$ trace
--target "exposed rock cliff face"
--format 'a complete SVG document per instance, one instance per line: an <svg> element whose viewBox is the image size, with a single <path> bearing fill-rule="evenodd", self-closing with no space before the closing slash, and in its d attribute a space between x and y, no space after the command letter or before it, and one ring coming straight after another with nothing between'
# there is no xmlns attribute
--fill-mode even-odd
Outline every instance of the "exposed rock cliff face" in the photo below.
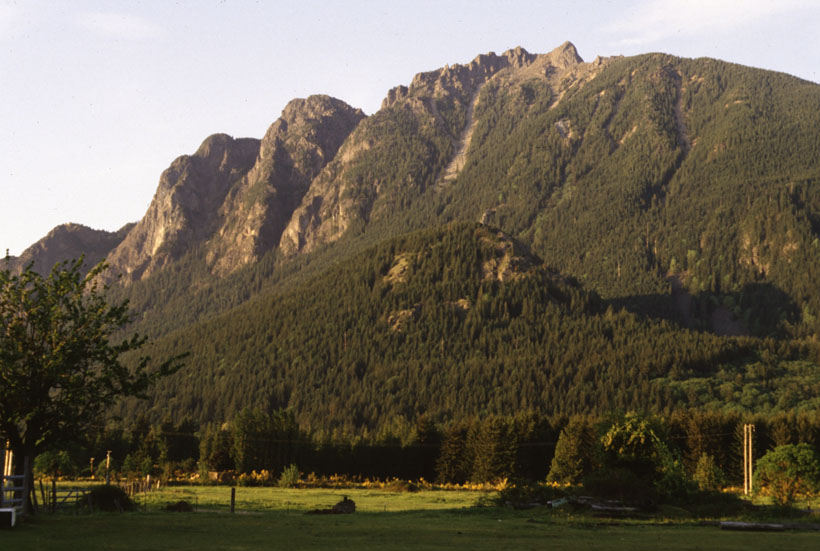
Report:
<svg viewBox="0 0 820 551"><path fill-rule="evenodd" d="M278 120L271 125L263 139L236 139L223 134L214 135L205 140L195 154L178 157L162 175L156 194L146 214L108 258L112 275L123 274L126 281L142 279L196 247L202 247L209 267L218 274L225 274L255 259L278 244L283 229L314 178L335 154L342 142L364 116L361 111L328 96L313 96L291 101Z"/></svg>
<svg viewBox="0 0 820 551"><path fill-rule="evenodd" d="M259 151L260 141L255 139L236 139L223 134L216 134L206 139L195 154L178 157L162 174L158 188L146 214L129 233L125 239L108 258L113 274L122 274L124 278L135 280L148 276L210 237L219 226L219 210L228 192L251 168Z"/></svg>
<svg viewBox="0 0 820 551"><path fill-rule="evenodd" d="M44 275L48 274L56 263L67 260L76 259L85 254L84 269L89 269L101 261L120 243L134 224L128 224L116 232L92 229L79 224L68 223L56 227L43 238L28 248L18 257L11 258L10 268L14 272L19 273L30 264L35 271Z"/></svg>
<svg viewBox="0 0 820 551"><path fill-rule="evenodd" d="M253 167L229 193L219 212L223 222L209 249L208 260L216 272L225 273L254 260L261 254L277 246L285 226L315 177L335 155L340 145L364 116L363 112L333 98L318 95L291 101L284 110L281 117L271 125L261 143L258 157Z"/></svg>

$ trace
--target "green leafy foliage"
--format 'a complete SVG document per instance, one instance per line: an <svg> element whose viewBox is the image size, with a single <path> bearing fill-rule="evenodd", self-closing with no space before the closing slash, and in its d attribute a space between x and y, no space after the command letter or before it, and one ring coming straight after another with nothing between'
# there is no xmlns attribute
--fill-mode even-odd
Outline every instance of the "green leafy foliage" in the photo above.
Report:
<svg viewBox="0 0 820 551"><path fill-rule="evenodd" d="M606 306L596 295L583 291L575 283L544 268L519 245L478 224L457 224L393 239L339 265L284 295L266 294L242 308L158 341L151 350L158 354L173 354L182 343L192 351L189 366L164 382L143 405L127 401L119 411L126 416L161 403L164 412L175 417L190 415L201 422L228 420L244 407L290 408L301 426L309 430L374 431L398 418L410 421L425 413L437 421L520 410L554 414L646 407L660 409L673 405L673 394L654 380L670 375L670 370L707 376L720 366L730 370L753 359L760 344L752 339L728 339L681 329Z"/></svg>
<svg viewBox="0 0 820 551"><path fill-rule="evenodd" d="M356 220L342 240L290 261L274 253L220 281L208 274L201 250L192 250L180 262L121 292L145 313L135 326L152 335L166 335L155 350L174 351L191 344L196 359L151 399L162 408L127 402L118 413L189 414L204 422L229 420L244 407L291 408L301 426L332 434L376 431L400 418L407 424L423 413L436 422L530 410L546 414L638 409L667 410L682 405L744 413L810 410L819 406L817 333L820 200L814 151L818 150L819 87L795 78L703 59L689 60L656 54L609 61L593 79L554 91L543 79L491 80L481 90L472 116L475 122L464 168L455 180L442 184L440 178L466 122L472 87L429 96L421 89L362 122L354 136L366 146L334 174ZM495 253L478 245L463 221L479 219L504 229L545 262L528 277L502 281L486 277L481 268ZM386 276L401 262L407 263L407 280L394 281ZM717 338L713 334L767 336L771 339ZM700 455L683 459L692 471Z"/></svg>
<svg viewBox="0 0 820 551"><path fill-rule="evenodd" d="M696 483L701 491L709 491L713 492L721 490L725 482L725 475L715 461L713 456L703 453L699 459L692 477L694 482Z"/></svg>
<svg viewBox="0 0 820 551"><path fill-rule="evenodd" d="M117 412L127 417L139 411L158 411L177 419L189 416L202 423L229 420L242 408L290 409L302 429L313 431L372 434L398 420L407 424L425 413L434 423L477 415L504 415L517 410L553 415L641 408L658 411L703 400L703 405L712 406L723 379L759 384L758 395L770 402L793 387L778 385L772 374L783 367L783 357L804 362L808 386L797 391L798 399L817 384L813 345L715 336L648 319L609 305L571 280L544 268L523 246L480 224L454 224L389 240L281 294L266 293L237 310L157 341L151 353L174 355L182 344L192 352L189 365L155 389L149 402L124 401ZM729 393L717 406L755 412L759 405ZM713 389L703 398L688 391L695 380ZM758 370L764 356L772 367Z"/></svg>
<svg viewBox="0 0 820 551"><path fill-rule="evenodd" d="M278 480L277 485L283 488L290 488L295 486L300 481L300 473L296 464L291 463L291 464L284 468Z"/></svg>
<svg viewBox="0 0 820 551"><path fill-rule="evenodd" d="M129 367L121 357L144 346L145 339L137 335L112 340L112 336L128 324L131 319L127 302L110 304L95 280L104 268L102 263L83 276L81 260L57 264L48 277L40 276L29 267L19 275L12 275L8 269L0 270L0 423L0 435L7 439L17 454L33 456L38 452L75 439L92 423L102 418L103 409L122 395L143 395L157 377L169 374L178 367L178 354L153 369L149 357L136 358Z"/></svg>
<svg viewBox="0 0 820 551"><path fill-rule="evenodd" d="M266 413L259 409L245 408L236 415L231 424L232 438L232 457L238 471L246 473L266 469L278 472L295 460L300 433L293 414L285 411Z"/></svg>
<svg viewBox="0 0 820 551"><path fill-rule="evenodd" d="M614 473L623 473L628 478L634 475L636 484L650 488L661 497L685 495L687 478L681 462L667 444L661 432L661 425L657 420L633 413L629 413L613 423L601 438L602 454L602 471L593 475L599 486L610 474L613 481L620 478ZM647 498L652 493L647 491Z"/></svg>
<svg viewBox="0 0 820 551"><path fill-rule="evenodd" d="M756 487L766 494L771 495L778 504L785 505L791 504L799 494L804 494L817 491L820 487L820 459L816 450L806 443L796 445L790 444L779 446L767 453L756 462L754 480Z"/></svg>
<svg viewBox="0 0 820 551"><path fill-rule="evenodd" d="M64 450L58 451L49 451L41 454L36 457L34 463L34 472L36 476L45 477L75 476L79 469L68 452Z"/></svg>
<svg viewBox="0 0 820 551"><path fill-rule="evenodd" d="M627 488L635 477L648 482L647 496L679 491L684 470L709 487L721 470L732 481L739 469L737 428L743 420L757 424L756 457L779 445L818 441L820 292L820 175L815 156L820 147L820 89L799 79L705 59L687 60L656 54L610 61L593 79L555 91L542 79L492 80L482 88L473 112L474 126L464 168L452 182L440 180L467 122L471 88L429 97L419 90L364 121L354 133L366 145L349 164L335 163L323 177L336 178L354 222L341 240L290 260L273 253L221 280L209 273L201 247L147 280L112 292L115 304L128 296L142 314L132 327L159 338L150 351L161 356L191 350L189 365L152 391L149 401L124 400L114 412L143 427L99 437L95 450L118 449L135 465L194 460L197 426L203 464L215 470L283 467L293 459L262 448L281 438L269 417L288 410L288 442L310 440L314 447L297 461L304 468L384 476L419 475L457 482L494 480L520 476L543 480L555 447L554 480L574 482L604 461L615 487ZM582 452L601 416L630 409L663 414L662 428L630 417L617 423L595 461ZM482 220L514 236L510 240L474 220ZM587 415L567 425L559 416Z"/></svg>

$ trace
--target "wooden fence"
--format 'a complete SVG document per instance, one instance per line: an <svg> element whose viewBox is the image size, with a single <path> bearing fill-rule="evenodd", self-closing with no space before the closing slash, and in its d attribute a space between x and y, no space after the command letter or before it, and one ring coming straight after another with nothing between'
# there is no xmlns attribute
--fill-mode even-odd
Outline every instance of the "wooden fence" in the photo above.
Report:
<svg viewBox="0 0 820 551"><path fill-rule="evenodd" d="M93 510L93 505L90 500L92 487L58 488L53 480L50 489L39 480L40 497L42 501L42 510L53 512L69 509L75 510L87 505ZM112 485L119 487L131 497L152 491L160 488L160 481L146 477L145 479L112 481Z"/></svg>
<svg viewBox="0 0 820 551"><path fill-rule="evenodd" d="M2 475L0 478L0 508L14 508L20 513L23 508L25 487L23 475Z"/></svg>
<svg viewBox="0 0 820 551"><path fill-rule="evenodd" d="M116 484L126 492L130 498L138 494L147 493L160 488L160 480L158 479L152 480L150 475L143 479L121 481Z"/></svg>
<svg viewBox="0 0 820 551"><path fill-rule="evenodd" d="M59 489L53 484L50 492L46 492L41 480L40 483L40 488L43 506L44 509L53 512L70 508L77 509L89 503L90 488L65 488Z"/></svg>

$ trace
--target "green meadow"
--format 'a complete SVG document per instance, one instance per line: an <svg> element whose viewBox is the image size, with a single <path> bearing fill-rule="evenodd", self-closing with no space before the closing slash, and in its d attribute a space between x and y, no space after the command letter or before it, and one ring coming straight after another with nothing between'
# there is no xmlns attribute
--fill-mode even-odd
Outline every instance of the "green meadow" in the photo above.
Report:
<svg viewBox="0 0 820 551"><path fill-rule="evenodd" d="M730 532L701 523L678 510L663 511L651 519L629 520L598 518L586 513L540 507L523 511L487 505L488 492L464 491L427 491L401 493L370 489L313 489L237 488L235 514L229 513L230 487L170 487L141 498L138 513L76 513L40 514L0 534L3 550L147 550L358 549L537 549L634 550L651 549L686 550L812 549L820 546L820 532L796 531L776 533ZM345 495L356 501L357 511L351 515L307 515L308 510L332 506ZM195 512L181 513L164 511L166 505L183 499L195 506Z"/></svg>

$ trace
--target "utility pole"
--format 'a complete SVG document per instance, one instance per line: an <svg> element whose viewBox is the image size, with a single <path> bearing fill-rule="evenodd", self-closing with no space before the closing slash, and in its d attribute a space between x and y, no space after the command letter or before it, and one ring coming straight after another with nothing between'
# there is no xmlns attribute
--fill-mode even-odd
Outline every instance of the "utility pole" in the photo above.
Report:
<svg viewBox="0 0 820 551"><path fill-rule="evenodd" d="M754 424L744 424L744 441L743 446L744 450L744 495L750 495L753 489L752 480L753 472L752 435L755 429Z"/></svg>

